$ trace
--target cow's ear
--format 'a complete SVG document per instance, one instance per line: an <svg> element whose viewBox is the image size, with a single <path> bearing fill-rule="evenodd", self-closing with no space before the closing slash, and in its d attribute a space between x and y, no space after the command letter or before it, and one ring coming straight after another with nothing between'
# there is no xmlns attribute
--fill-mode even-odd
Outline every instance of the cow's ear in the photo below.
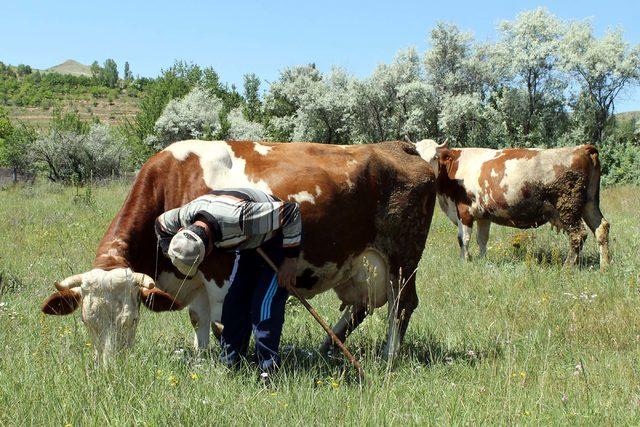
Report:
<svg viewBox="0 0 640 427"><path fill-rule="evenodd" d="M77 288L65 289L54 293L47 298L41 307L41 311L50 315L66 315L71 313L79 307L82 301L81 289Z"/></svg>
<svg viewBox="0 0 640 427"><path fill-rule="evenodd" d="M169 294L157 288L150 289L144 288L140 289L141 302L149 309L156 312L170 311L181 310L184 306L180 303Z"/></svg>
<svg viewBox="0 0 640 427"><path fill-rule="evenodd" d="M450 174L453 162L453 158L448 150L443 150L443 151L439 153L439 165L442 172L443 168L446 173L446 175L450 177Z"/></svg>

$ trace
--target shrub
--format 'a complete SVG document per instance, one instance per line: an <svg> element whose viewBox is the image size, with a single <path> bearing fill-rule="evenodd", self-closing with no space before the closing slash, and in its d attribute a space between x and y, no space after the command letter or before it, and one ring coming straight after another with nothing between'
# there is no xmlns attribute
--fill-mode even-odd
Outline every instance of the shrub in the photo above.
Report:
<svg viewBox="0 0 640 427"><path fill-rule="evenodd" d="M220 114L223 108L222 101L201 87L196 87L183 98L169 101L162 114L156 122L154 127L155 135L147 138L146 142L158 151L175 141L186 139L206 139L210 138L221 129Z"/></svg>
<svg viewBox="0 0 640 427"><path fill-rule="evenodd" d="M120 176L127 164L130 153L122 138L112 132L108 125L100 124L92 124L86 133L58 128L53 128L48 135L38 139L34 145L33 154L33 160L39 163L41 167L47 174L50 180L67 184L84 184L92 180Z"/></svg>
<svg viewBox="0 0 640 427"><path fill-rule="evenodd" d="M238 107L230 111L227 116L227 120L229 123L228 138L236 140L264 140L266 132L264 127L262 124L250 121L245 118L242 107Z"/></svg>
<svg viewBox="0 0 640 427"><path fill-rule="evenodd" d="M611 138L606 138L599 150L602 169L602 181L604 185L621 184L640 184L640 147L636 146L629 142L618 142Z"/></svg>

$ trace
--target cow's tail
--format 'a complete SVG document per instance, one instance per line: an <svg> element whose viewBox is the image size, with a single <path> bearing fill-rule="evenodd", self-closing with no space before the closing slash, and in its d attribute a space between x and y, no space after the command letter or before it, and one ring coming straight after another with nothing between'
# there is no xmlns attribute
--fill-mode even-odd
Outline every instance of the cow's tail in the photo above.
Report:
<svg viewBox="0 0 640 427"><path fill-rule="evenodd" d="M586 145L585 150L591 161L591 165L592 167L589 174L589 181L587 191L587 201L594 204L595 208L599 209L600 197L601 166L599 158L599 153L596 147L592 145Z"/></svg>

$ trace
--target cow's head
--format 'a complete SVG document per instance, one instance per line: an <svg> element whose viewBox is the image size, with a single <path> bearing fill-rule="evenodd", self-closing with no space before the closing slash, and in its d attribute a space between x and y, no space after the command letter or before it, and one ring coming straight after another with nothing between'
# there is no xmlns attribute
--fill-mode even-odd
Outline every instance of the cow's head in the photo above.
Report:
<svg viewBox="0 0 640 427"><path fill-rule="evenodd" d="M55 285L58 291L47 298L41 307L44 313L52 315L63 315L70 314L82 304L82 319L88 330L94 346L97 363L105 362L117 354L133 345L139 317L139 306L141 302L154 311L176 310L182 308L170 295L155 288L154 280L145 274L132 272L130 268L119 268L108 271L97 269L67 278Z"/></svg>
<svg viewBox="0 0 640 427"><path fill-rule="evenodd" d="M420 141L416 143L416 148L422 158L428 162L429 162L433 169L436 175L439 169L438 164L440 156L441 151L448 148L448 140L446 140L441 144L439 144L435 141L430 139L426 139Z"/></svg>

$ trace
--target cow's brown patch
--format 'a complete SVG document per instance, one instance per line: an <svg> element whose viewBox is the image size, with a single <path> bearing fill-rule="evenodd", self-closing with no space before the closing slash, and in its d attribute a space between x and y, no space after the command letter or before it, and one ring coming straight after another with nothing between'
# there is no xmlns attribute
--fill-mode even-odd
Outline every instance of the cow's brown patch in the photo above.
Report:
<svg viewBox="0 0 640 427"><path fill-rule="evenodd" d="M345 149L338 146L311 143L265 144L274 148L265 155L258 153L251 142L228 142L236 157L246 160L245 173L251 180L265 180L275 196L287 201L291 195L306 191L314 196L314 203L304 202L300 204L303 226L302 242L306 261L319 267L328 262L336 263L339 268L351 256L363 251L368 243L375 239L376 229L374 212L380 196L377 178L366 172L375 150L371 146L351 147ZM353 177L353 188L340 184L346 181L345 173ZM304 284L311 285L311 280L303 280ZM365 193L370 197L362 197Z"/></svg>
<svg viewBox="0 0 640 427"><path fill-rule="evenodd" d="M490 202L486 204L481 196L479 202L487 216L491 216L495 211L508 209L508 204L505 197L508 186L504 181L506 162L512 160L524 160L531 159L539 155L539 150L521 149L505 149L496 151L496 156L482 164L478 178L478 184L484 194L482 195L487 195Z"/></svg>

